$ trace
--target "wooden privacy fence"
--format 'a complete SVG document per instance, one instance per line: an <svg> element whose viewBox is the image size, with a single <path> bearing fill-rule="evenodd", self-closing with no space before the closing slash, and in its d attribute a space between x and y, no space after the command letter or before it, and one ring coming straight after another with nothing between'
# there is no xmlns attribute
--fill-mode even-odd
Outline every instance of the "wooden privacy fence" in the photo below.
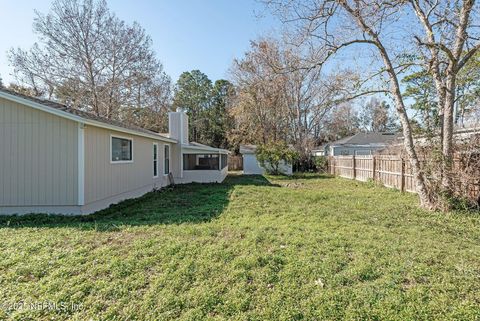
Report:
<svg viewBox="0 0 480 321"><path fill-rule="evenodd" d="M415 185L413 181L412 169L409 162L397 156L385 155L377 155L373 156L329 156L328 169L330 174L346 178L362 181L372 180L381 184L387 187L398 189L402 191L415 192Z"/></svg>
<svg viewBox="0 0 480 321"><path fill-rule="evenodd" d="M228 158L228 169L232 171L236 171L243 170L243 157L240 155L229 155Z"/></svg>

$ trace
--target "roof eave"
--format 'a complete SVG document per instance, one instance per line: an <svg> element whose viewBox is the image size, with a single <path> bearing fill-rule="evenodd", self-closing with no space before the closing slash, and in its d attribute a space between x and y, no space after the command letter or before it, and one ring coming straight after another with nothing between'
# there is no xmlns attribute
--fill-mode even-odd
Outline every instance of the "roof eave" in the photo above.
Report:
<svg viewBox="0 0 480 321"><path fill-rule="evenodd" d="M2 98L22 104L38 110L40 110L60 117L84 124L102 128L109 129L121 132L130 134L149 138L172 143L177 143L177 141L173 139L158 135L146 133L109 124L84 118L58 109L52 108L30 100L4 92L0 91L0 98Z"/></svg>
<svg viewBox="0 0 480 321"><path fill-rule="evenodd" d="M194 150L199 152L212 153L216 153L229 154L230 152L230 151L223 149L216 148L207 146L205 147L196 146L184 144L182 144L181 147L182 147L182 151L185 149L189 149Z"/></svg>

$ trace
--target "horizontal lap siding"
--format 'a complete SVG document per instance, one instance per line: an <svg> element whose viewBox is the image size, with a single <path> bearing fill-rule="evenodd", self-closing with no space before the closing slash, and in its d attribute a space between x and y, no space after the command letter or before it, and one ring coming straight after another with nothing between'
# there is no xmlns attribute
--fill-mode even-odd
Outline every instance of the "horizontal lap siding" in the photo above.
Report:
<svg viewBox="0 0 480 321"><path fill-rule="evenodd" d="M143 137L121 133L105 129L90 126L86 126L85 131L85 203L87 204L139 189L146 186L157 187L162 187L166 182L163 172L164 159L163 150L164 143ZM110 163L110 143L111 135L115 136L128 138L133 140L133 163L114 164ZM153 178L153 142L158 143L158 178Z"/></svg>
<svg viewBox="0 0 480 321"><path fill-rule="evenodd" d="M77 142L78 126L75 122L4 99L0 99L0 206L52 206L77 205L78 189L77 170L78 172Z"/></svg>

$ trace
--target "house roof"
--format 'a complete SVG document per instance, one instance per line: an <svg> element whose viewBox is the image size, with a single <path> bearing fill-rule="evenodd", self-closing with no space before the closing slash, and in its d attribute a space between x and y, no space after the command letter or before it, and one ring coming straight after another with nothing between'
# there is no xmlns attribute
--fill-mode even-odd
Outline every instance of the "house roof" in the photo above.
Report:
<svg viewBox="0 0 480 321"><path fill-rule="evenodd" d="M224 149L212 147L210 146L195 142L190 142L187 144L182 144L182 147L183 151L197 153L197 154L202 153L219 153L226 154L230 153L229 151Z"/></svg>
<svg viewBox="0 0 480 321"><path fill-rule="evenodd" d="M119 131L148 137L175 143L177 141L156 132L123 122L98 116L88 112L72 108L60 103L30 96L18 93L4 88L0 88L0 98L3 98L15 101L22 104L54 114L61 117L88 124L99 127L104 127Z"/></svg>
<svg viewBox="0 0 480 321"><path fill-rule="evenodd" d="M346 145L386 145L392 142L400 136L396 133L384 132L371 132L369 133L358 133L352 136L348 137L329 143L327 144L331 146Z"/></svg>

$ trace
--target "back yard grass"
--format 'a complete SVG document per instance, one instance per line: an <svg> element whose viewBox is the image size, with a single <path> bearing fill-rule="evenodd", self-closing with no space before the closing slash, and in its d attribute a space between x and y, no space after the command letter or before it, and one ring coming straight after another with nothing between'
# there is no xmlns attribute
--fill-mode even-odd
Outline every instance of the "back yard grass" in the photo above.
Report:
<svg viewBox="0 0 480 321"><path fill-rule="evenodd" d="M231 176L224 183L216 185L187 185L149 194L142 198L126 202L89 217L0 217L0 319L153 320L183 319L188 320L212 319L245 320L334 320L338 319L405 320L449 319L472 320L480 318L480 215L475 213L429 213L418 209L416 196L358 182L321 176L306 176L292 178Z"/></svg>

